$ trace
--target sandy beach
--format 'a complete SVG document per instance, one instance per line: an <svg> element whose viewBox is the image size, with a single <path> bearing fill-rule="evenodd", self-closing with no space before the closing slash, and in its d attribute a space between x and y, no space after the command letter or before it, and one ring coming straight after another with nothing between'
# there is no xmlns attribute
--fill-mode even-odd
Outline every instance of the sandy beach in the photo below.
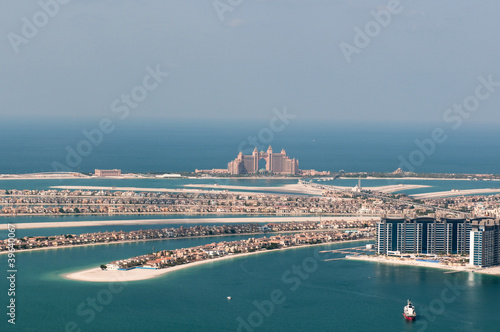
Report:
<svg viewBox="0 0 500 332"><path fill-rule="evenodd" d="M320 221L320 216L309 216L307 217L252 217L230 218L188 218L166 219L145 219L123 220L82 221L76 222L51 222L29 223L14 223L17 229L57 228L64 227L108 226L111 225L145 225L162 224L166 225L171 224L207 223L261 223L290 222L295 221L299 222L308 221ZM380 217L368 217L364 216L356 217L345 217L339 216L331 217L322 215L321 220L380 220ZM0 230L4 230L7 229L7 224L0 225Z"/></svg>
<svg viewBox="0 0 500 332"><path fill-rule="evenodd" d="M399 191L415 189L431 187L431 186L426 185L422 185L402 184L398 184L396 185L392 185L373 187L364 187L363 189L367 190L371 190L378 191L384 193L391 193Z"/></svg>
<svg viewBox="0 0 500 332"><path fill-rule="evenodd" d="M181 188L177 189L157 188L151 188L131 187L127 187L105 186L70 186L65 185L61 186L51 186L50 188L58 189L81 190L106 190L111 191L109 190L118 191L139 191L162 192L209 192L198 189L187 189Z"/></svg>
<svg viewBox="0 0 500 332"><path fill-rule="evenodd" d="M249 190L247 191L231 191L230 194L237 194L246 195L250 194L263 195L276 195L272 193L261 192L263 191L276 191L277 193L300 194L306 194L321 195L322 191L323 190L303 187L293 187L299 185L287 185L280 187L257 187L235 186L202 185L187 185L189 186L198 188L175 188L171 189L163 188L124 187L110 186L70 186L65 185L61 186L52 186L49 188L57 189L80 190L95 190L118 191L152 192L187 193L205 193L209 194L226 192L230 189ZM287 186L292 186L292 187L284 188ZM203 187L207 189L201 189L200 187Z"/></svg>
<svg viewBox="0 0 500 332"><path fill-rule="evenodd" d="M467 181L471 181L467 178L448 178L442 177L444 178L435 177L437 178L416 177L373 177L369 176L360 180L397 180L423 180L427 181L436 180L447 180L458 181L462 180ZM340 179L355 179L357 180L359 178L349 177L340 177Z"/></svg>
<svg viewBox="0 0 500 332"><path fill-rule="evenodd" d="M259 191L272 191L286 193L299 193L321 195L324 190L299 184L286 184L282 186L268 187L246 186L221 185L215 184L199 184L201 185L193 184L186 184L185 187L207 188L218 189L238 190Z"/></svg>
<svg viewBox="0 0 500 332"><path fill-rule="evenodd" d="M0 180L48 180L55 179L53 180L68 179L104 179L102 178L111 179L124 179L145 178L149 178L139 174L129 173L125 173L118 176L113 176L101 177L93 175L89 175L76 172L59 172L61 173L53 172L48 172L46 173L39 173L17 174L0 174Z"/></svg>
<svg viewBox="0 0 500 332"><path fill-rule="evenodd" d="M154 278L169 273L191 267L207 264L249 255L255 253L246 253L248 254L230 255L220 258L201 261L171 267L162 269L143 269L137 268L125 271L121 270L102 270L99 268L94 268L64 275L62 276L68 279L91 282L106 282L117 281L121 282L142 280Z"/></svg>
<svg viewBox="0 0 500 332"><path fill-rule="evenodd" d="M454 271L459 272L470 272L487 274L492 275L500 275L500 266L493 267L487 268L480 268L473 266L468 265L464 266L453 266L439 263L425 262L421 261L417 261L410 259L403 260L396 258L381 256L370 256L364 255L354 256L350 255L345 257L348 259L357 260L368 261L389 264L415 266L441 269Z"/></svg>
<svg viewBox="0 0 500 332"><path fill-rule="evenodd" d="M500 189L490 188L486 188L484 189L479 189L459 190L455 190L436 192L429 193L425 193L410 195L414 198L418 199L427 198L433 198L444 197L457 196L477 194L489 194L500 193Z"/></svg>
<svg viewBox="0 0 500 332"><path fill-rule="evenodd" d="M278 249L231 255L228 255L220 258L204 260L157 270L151 269L134 269L125 271L117 270L102 270L99 268L94 268L62 275L64 278L74 280L90 282L122 282L144 280L153 278L186 268L217 262L253 255L294 249L307 248L315 246L322 246L334 244L364 241L369 239L359 239L361 240L337 241L339 242L323 243L310 245L296 246Z"/></svg>

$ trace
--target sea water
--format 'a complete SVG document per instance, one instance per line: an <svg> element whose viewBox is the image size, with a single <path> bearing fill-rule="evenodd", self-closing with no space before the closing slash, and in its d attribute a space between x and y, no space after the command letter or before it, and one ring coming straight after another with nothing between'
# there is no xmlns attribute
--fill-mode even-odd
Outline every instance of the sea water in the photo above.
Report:
<svg viewBox="0 0 500 332"><path fill-rule="evenodd" d="M22 173L55 171L54 165L65 166L68 170L91 172L96 168L106 169L117 168L127 172L181 172L199 169L226 168L229 161L234 159L240 151L250 155L255 144L259 150L266 150L270 144L276 153L284 148L289 156L298 159L300 168L335 171L391 172L404 164L401 160L407 160L415 172L460 173L500 173L500 133L496 127L464 125L458 130L446 130L446 141L439 143L430 143L431 131L441 124L424 125L309 123L304 119L297 119L281 131L273 133L272 137L266 137L258 134L269 124L265 122L232 123L208 122L170 123L126 123L93 143L82 133L93 129L99 121L78 122L30 123L16 124L0 123L0 150L2 154L0 161L0 173ZM90 149L85 150L83 146L85 141L90 142ZM405 165L404 171L413 170Z"/></svg>
<svg viewBox="0 0 500 332"><path fill-rule="evenodd" d="M368 242L334 244L266 253L206 264L178 271L153 279L122 284L90 283L63 279L62 274L98 266L111 261L151 252L154 245L156 250L180 248L245 237L237 236L124 243L16 253L16 326L9 324L5 313L0 329L24 331L63 331L70 326L86 331L340 331L498 331L496 317L497 300L500 295L500 278L468 272L450 273L437 269L345 260L324 261L340 255L331 253L319 254L320 250L363 245ZM196 168L223 168L234 158L249 135L257 135L262 127L173 126L156 126L118 128L72 168L77 171L92 172L94 168L118 168L132 172L171 172L192 171ZM308 127L295 123L274 137L271 142L260 142L259 151L272 144L275 150L285 149L289 155L300 160L300 167L306 169L379 172L394 171L400 164L400 156L406 158L419 147L414 142L429 137L432 128L385 128L332 126ZM2 127L0 145L0 173L19 173L52 171L54 162L65 163L69 149L75 149L83 138L81 130L92 128L92 123L71 126L21 127ZM415 169L419 172L498 173L500 140L498 130L464 129L450 134L446 142L436 146ZM0 181L1 188L45 189L53 185L99 185L184 186L185 182L147 182L95 180L53 180L19 181ZM419 316L415 323L407 323L401 315L407 298L412 298ZM479 182L445 182L429 181L436 191L453 189L457 186L477 186ZM0 281L4 309L6 314L8 282L4 276ZM8 256L0 254L0 264L6 272ZM338 180L351 187L357 180ZM26 217L19 217L18 222L27 222ZM99 299L96 306L91 305L93 299ZM4 218L3 223L17 220ZM366 180L363 185L376 184ZM33 217L37 221L47 220Z"/></svg>
<svg viewBox="0 0 500 332"><path fill-rule="evenodd" d="M19 253L17 257L18 263L16 302L17 306L16 326L11 330L28 331L64 331L66 324L72 324L84 331L335 331L491 331L497 330L496 314L497 300L500 293L500 278L467 272L451 273L439 269L405 266L395 266L379 263L344 260L324 261L340 255L318 252L323 250L359 246L369 242L342 243L270 252L201 265L167 274L154 279L125 283L91 283L62 279L62 274L86 268L91 268L110 261L150 252L153 244L157 250L170 249L241 238L237 236L229 238L206 238L158 241ZM402 311L407 298L411 298L419 315L416 322L410 323L403 318ZM1 255L0 262L1 266L6 266L6 255ZM94 307L88 302L98 298L100 302ZM7 289L7 281L1 280L0 287ZM7 327L6 317L0 326Z"/></svg>

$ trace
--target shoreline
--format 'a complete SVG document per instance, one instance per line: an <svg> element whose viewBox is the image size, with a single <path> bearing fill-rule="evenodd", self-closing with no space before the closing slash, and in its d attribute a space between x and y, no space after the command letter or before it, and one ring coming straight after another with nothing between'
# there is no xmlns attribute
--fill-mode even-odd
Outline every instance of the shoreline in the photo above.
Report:
<svg viewBox="0 0 500 332"><path fill-rule="evenodd" d="M149 239L126 240L122 241L101 242L81 244L44 247L29 249L16 249L15 253L19 253L36 251L47 250L63 249L83 247L87 247L103 245L111 245L127 243L135 243L156 241L175 240L185 239L208 238L228 237L235 236L243 236L262 235L266 234L273 235L281 234L300 233L304 230L296 230L294 231L264 232L254 233L239 233L231 234L209 235L188 236L182 237L159 238ZM318 232L325 231L322 229L318 229L314 230L308 230L308 232ZM8 251L1 251L0 255L7 254L10 252Z"/></svg>
<svg viewBox="0 0 500 332"><path fill-rule="evenodd" d="M233 186L245 191L231 191L223 187L232 187L230 186L206 185L202 184L198 185L195 184L185 185L187 188L156 188L134 187L104 186L86 186L66 185L50 186L51 189L80 190L96 190L119 191L148 192L186 193L206 194L223 193L243 195L247 195L249 194L270 196L278 194L299 195L321 195L322 190L316 189L312 190L309 188L303 187L297 184L287 184L283 186L269 187ZM203 187L207 189L199 189ZM253 187L255 191L251 191Z"/></svg>
<svg viewBox="0 0 500 332"><path fill-rule="evenodd" d="M454 190L435 192L423 193L419 194L415 194L409 195L416 199L440 198L443 197L462 196L466 195L485 194L493 194L500 193L500 188L484 188L480 189L466 189Z"/></svg>
<svg viewBox="0 0 500 332"><path fill-rule="evenodd" d="M300 184L286 184L281 186L269 187L247 186L226 185L212 184L185 184L184 187L191 188L204 188L215 189L230 190L231 193L238 192L233 190L247 190L254 193L261 192L271 192L291 194L295 194L300 193L300 194L321 195L324 189L321 189Z"/></svg>
<svg viewBox="0 0 500 332"><path fill-rule="evenodd" d="M433 178L419 177L368 177L364 178L361 178L361 180L423 180L427 181L436 180L445 180L460 181L464 180L465 181L475 181L468 178L441 178L437 177ZM359 178L355 177L338 177L341 179L353 179L357 180ZM488 181L500 181L500 179L488 179L490 180L485 180ZM483 180L478 180L481 181L485 181Z"/></svg>
<svg viewBox="0 0 500 332"><path fill-rule="evenodd" d="M485 274L489 275L500 276L500 266L496 266L487 268L481 268L468 265L462 266L455 266L447 265L440 263L436 263L411 260L402 260L394 258L360 255L357 256L347 255L345 259L374 262L386 264L401 265L419 267L439 269L445 270L449 270L451 272L446 272L444 273L465 272L469 272Z"/></svg>
<svg viewBox="0 0 500 332"><path fill-rule="evenodd" d="M151 174L147 175L139 173L125 173L119 176L101 177L93 175L89 175L77 172L69 172L72 174L56 174L49 172L38 172L40 173L8 174L0 174L0 180L43 180L88 179L173 179L171 180L186 179L202 180L211 179L248 179L253 180L257 179L290 180L295 180L305 178L312 178L309 176L302 175L292 176L219 176L215 175L205 176L199 176L198 174L189 172L178 176L160 176L163 174ZM396 177L391 176L385 177L376 177L369 176L361 178L364 180L437 180L472 181L468 178L433 177L410 176ZM359 176L339 176L338 179L352 179L357 180ZM316 179L330 178L335 175L311 177ZM500 179L495 178L488 180L500 181ZM464 174L465 175L474 176L475 174ZM181 174L179 173L164 173L167 174Z"/></svg>
<svg viewBox="0 0 500 332"><path fill-rule="evenodd" d="M269 223L278 222L307 221L332 220L367 220L380 219L380 217L372 216L361 216L357 217L351 216L327 216L279 217L271 216L269 217L245 217L215 218L187 218L165 219L144 219L122 220L83 221L53 222L23 223L18 223L12 222L17 229L59 228L83 227L90 226L132 225L176 224L191 223L198 223L202 224L207 223L254 223L265 222ZM8 225L2 223L0 230L6 230Z"/></svg>
<svg viewBox="0 0 500 332"><path fill-rule="evenodd" d="M253 192L264 191L271 192L273 191L281 193L298 193L314 195L319 195L324 191L329 189L327 188L319 188L315 186L309 186L305 184L287 184L277 187L266 187L244 186L210 184L209 184L187 184L183 187L192 188L208 188L213 189L236 190L250 190ZM398 184L394 185L388 185L369 187L363 187L363 189L377 191L385 193L394 193L392 192L424 188L428 188L432 187L428 185L410 184ZM324 185L339 190L351 190L352 188L348 186L330 185ZM321 186L321 183L314 183L317 185ZM237 191L229 191L233 193Z"/></svg>
<svg viewBox="0 0 500 332"><path fill-rule="evenodd" d="M309 245L293 246L285 248L258 251L249 253L234 254L214 259L208 259L161 269L141 269L136 268L129 270L101 270L100 267L88 269L80 271L62 274L62 278L71 280L89 282L123 282L145 280L154 278L173 272L187 268L207 264L213 262L218 262L230 259L271 252L277 252L292 249L307 248L317 246L322 246L341 243L345 243L374 240L372 238L361 239L323 243Z"/></svg>

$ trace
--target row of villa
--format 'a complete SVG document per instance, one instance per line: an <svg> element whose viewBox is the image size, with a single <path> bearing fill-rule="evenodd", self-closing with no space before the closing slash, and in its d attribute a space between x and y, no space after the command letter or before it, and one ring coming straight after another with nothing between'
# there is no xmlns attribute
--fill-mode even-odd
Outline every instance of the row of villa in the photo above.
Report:
<svg viewBox="0 0 500 332"><path fill-rule="evenodd" d="M98 243L111 243L123 241L134 241L188 237L211 236L215 236L237 234L252 234L268 232L290 232L328 229L361 228L364 230L374 230L375 220L371 221L357 221L353 220L345 221L340 220L332 221L327 220L322 222L297 222L275 223L265 225L250 223L252 224L235 224L215 226L199 226L172 228L141 230L126 232L122 231L102 232L94 233L57 235L55 236L40 236L26 237L12 240L15 250L26 250L39 248L95 244ZM0 252L8 250L9 239L0 242Z"/></svg>
<svg viewBox="0 0 500 332"><path fill-rule="evenodd" d="M269 214L282 215L333 214L382 215L414 212L424 214L429 211L424 208L415 207L413 199L403 194L383 194L378 198L364 197L351 192L343 192L325 191L323 196L302 196L278 194L246 194L226 192L200 193L161 193L155 192L68 190L0 190L0 214L8 215L29 214L41 215L80 214L139 214L143 213L154 214ZM465 212L500 213L500 195L483 197L467 196L456 198L438 199L435 204L431 199L424 202L429 205L437 204ZM384 199L385 196L392 199Z"/></svg>
<svg viewBox="0 0 500 332"><path fill-rule="evenodd" d="M373 236L373 233L367 230L360 231L358 232L344 232L336 231L314 232L305 232L297 234L285 235L279 235L228 242L226 241L188 248L172 250L164 250L148 255L143 255L126 259L111 262L105 266L109 270L125 270L133 268L161 269L173 266L222 257L232 255L292 247L333 242L366 238Z"/></svg>

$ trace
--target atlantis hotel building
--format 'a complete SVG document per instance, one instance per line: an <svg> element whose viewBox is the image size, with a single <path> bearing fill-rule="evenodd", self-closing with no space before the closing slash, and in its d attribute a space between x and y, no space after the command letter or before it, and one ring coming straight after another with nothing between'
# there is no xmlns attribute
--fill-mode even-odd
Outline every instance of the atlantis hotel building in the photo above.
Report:
<svg viewBox="0 0 500 332"><path fill-rule="evenodd" d="M403 217L399 218L383 218L377 225L376 253L385 255L395 253L403 254L407 253L418 254L422 253L431 254L457 254L470 255L470 264L483 267L500 264L500 225L498 221L487 217L471 218L444 218L422 217L410 218Z"/></svg>

